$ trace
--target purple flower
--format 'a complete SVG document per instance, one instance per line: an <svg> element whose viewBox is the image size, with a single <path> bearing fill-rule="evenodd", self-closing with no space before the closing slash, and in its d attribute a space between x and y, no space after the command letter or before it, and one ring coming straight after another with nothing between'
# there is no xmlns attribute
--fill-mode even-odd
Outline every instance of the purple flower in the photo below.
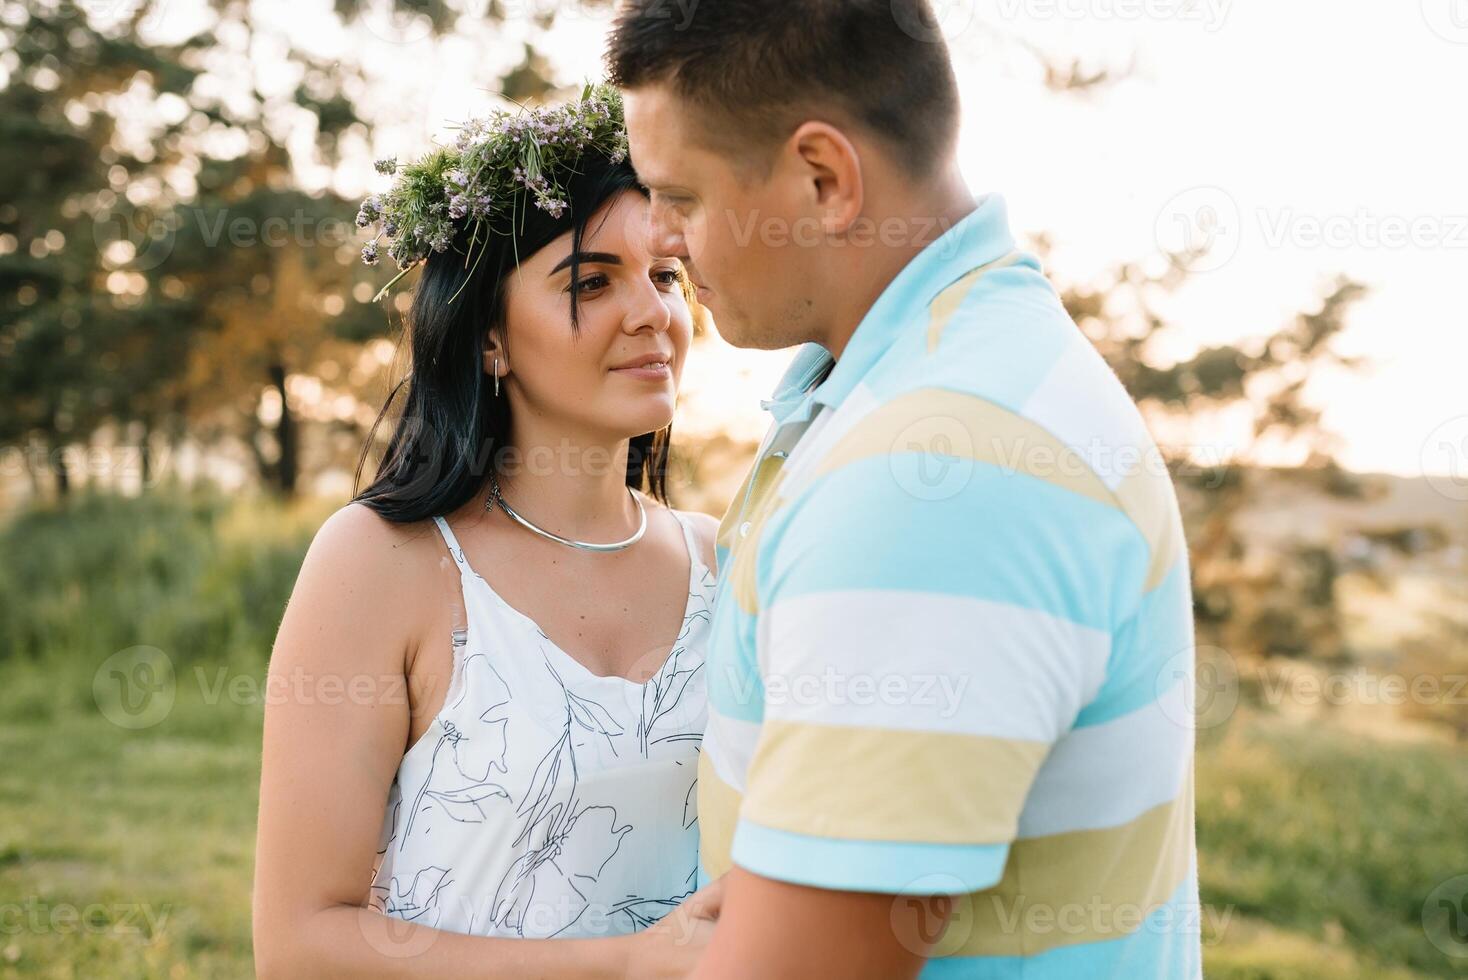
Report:
<svg viewBox="0 0 1468 980"><path fill-rule="evenodd" d="M363 201L356 218L356 225L360 228L366 227L381 217L381 202L379 196L373 195Z"/></svg>
<svg viewBox="0 0 1468 980"><path fill-rule="evenodd" d="M552 217L559 218L562 216L568 205L565 201L543 194L537 195L536 206L550 214Z"/></svg>
<svg viewBox="0 0 1468 980"><path fill-rule="evenodd" d="M395 174L397 167L397 162L395 157L388 158L376 161L375 168L378 173L389 176Z"/></svg>
<svg viewBox="0 0 1468 980"><path fill-rule="evenodd" d="M370 266L375 266L378 262L378 247L376 241L369 242L362 250L361 256L364 263Z"/></svg>

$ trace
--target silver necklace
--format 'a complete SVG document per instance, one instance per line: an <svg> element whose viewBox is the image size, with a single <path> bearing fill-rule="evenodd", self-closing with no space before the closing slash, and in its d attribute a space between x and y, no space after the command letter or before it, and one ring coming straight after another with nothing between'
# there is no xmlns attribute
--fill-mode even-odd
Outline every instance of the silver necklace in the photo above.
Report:
<svg viewBox="0 0 1468 980"><path fill-rule="evenodd" d="M627 489L638 509L640 517L639 527L631 536L620 542L601 544L584 542L566 538L541 528L520 515L505 501L501 493L495 474L491 472L490 477L491 494L485 506L488 511L496 502L512 520L538 535L563 545L581 550L603 553L615 552L625 549L638 542L643 536L647 527L647 516L644 508L630 486Z"/></svg>

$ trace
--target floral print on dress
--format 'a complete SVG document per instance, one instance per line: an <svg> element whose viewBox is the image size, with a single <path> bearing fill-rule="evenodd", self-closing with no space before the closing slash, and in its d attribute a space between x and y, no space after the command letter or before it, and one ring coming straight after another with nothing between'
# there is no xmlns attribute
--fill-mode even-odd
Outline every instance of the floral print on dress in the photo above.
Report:
<svg viewBox="0 0 1468 980"><path fill-rule="evenodd" d="M401 761L385 811L369 902L383 913L450 931L531 938L607 935L637 931L659 920L694 890L697 865L696 770L706 715L704 657L715 579L700 561L690 526L677 514L691 560L685 616L667 657L646 683L593 674L553 644L533 622L512 608L471 568L446 521L435 519L461 572L468 629L455 636L456 674L443 710Z"/></svg>

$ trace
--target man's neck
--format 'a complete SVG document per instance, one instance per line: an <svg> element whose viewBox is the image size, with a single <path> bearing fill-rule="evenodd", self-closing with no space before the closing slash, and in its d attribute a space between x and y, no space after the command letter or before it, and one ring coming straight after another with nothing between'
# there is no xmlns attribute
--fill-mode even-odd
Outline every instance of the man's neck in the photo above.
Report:
<svg viewBox="0 0 1468 980"><path fill-rule="evenodd" d="M977 202L955 169L928 195L918 198L907 198L882 214L863 215L879 229L889 227L894 218L902 222L907 234L899 244L887 245L878 234L878 242L870 247L852 248L855 263L848 269L849 281L865 287L849 291L849 303L839 311L826 335L815 339L838 360L867 313L892 282L922 251L977 208Z"/></svg>

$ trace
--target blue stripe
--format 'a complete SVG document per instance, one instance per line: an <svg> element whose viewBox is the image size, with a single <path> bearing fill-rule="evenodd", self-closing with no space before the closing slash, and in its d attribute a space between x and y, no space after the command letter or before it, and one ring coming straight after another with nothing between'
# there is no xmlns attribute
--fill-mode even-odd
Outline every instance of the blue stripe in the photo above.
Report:
<svg viewBox="0 0 1468 980"><path fill-rule="evenodd" d="M1193 649L1192 598L1186 555L1182 554L1162 581L1143 598L1135 615L1115 631L1113 648L1105 680L1095 699L1078 714L1075 727L1101 724L1127 714L1153 702L1177 680L1170 675L1169 664L1179 654Z"/></svg>
<svg viewBox="0 0 1468 980"><path fill-rule="evenodd" d="M758 665L755 632L755 619L739 608L738 601L722 584L716 595L707 648L705 673L707 695L710 706L726 717L749 722L762 722L764 715L764 690Z"/></svg>
<svg viewBox="0 0 1468 980"><path fill-rule="evenodd" d="M775 880L828 889L883 892L895 894L963 894L992 886L1001 879L1009 845L944 845L924 843L858 841L817 837L771 829L741 818L736 826L731 860L747 870Z"/></svg>
<svg viewBox="0 0 1468 980"><path fill-rule="evenodd" d="M1196 876L1189 875L1165 904L1152 911L1137 930L1123 937L1057 948L1029 957L953 957L930 960L919 975L921 980L1085 980L1155 978L1170 980L1202 980L1200 914Z"/></svg>
<svg viewBox="0 0 1468 980"><path fill-rule="evenodd" d="M840 405L854 387L886 356L904 333L925 333L928 305L945 288L976 268L1003 257L1016 248L1008 225L1007 204L1001 195L992 192L978 201L976 209L946 230L935 240L919 251L886 287L856 327L827 381L817 391L816 400L831 407Z"/></svg>
<svg viewBox="0 0 1468 980"><path fill-rule="evenodd" d="M1089 342L1066 313L1047 280L1033 267L1034 259L1027 256L1020 263L986 273L965 298L941 334L940 345L932 355L927 352L927 325L902 337L900 343L921 346L921 350L902 351L903 356L884 358L862 382L885 402L912 388L934 387L969 393L1018 413L1071 344ZM1002 366L1002 370L973 370L976 364Z"/></svg>
<svg viewBox="0 0 1468 980"><path fill-rule="evenodd" d="M761 536L758 570L760 609L772 608L774 601L812 593L858 589L908 590L973 597L1032 609L1090 627L1109 631L1139 593L1147 571L1148 553L1145 539L1122 511L1040 479L981 462L922 453L904 453L858 460L823 478L770 518Z"/></svg>

